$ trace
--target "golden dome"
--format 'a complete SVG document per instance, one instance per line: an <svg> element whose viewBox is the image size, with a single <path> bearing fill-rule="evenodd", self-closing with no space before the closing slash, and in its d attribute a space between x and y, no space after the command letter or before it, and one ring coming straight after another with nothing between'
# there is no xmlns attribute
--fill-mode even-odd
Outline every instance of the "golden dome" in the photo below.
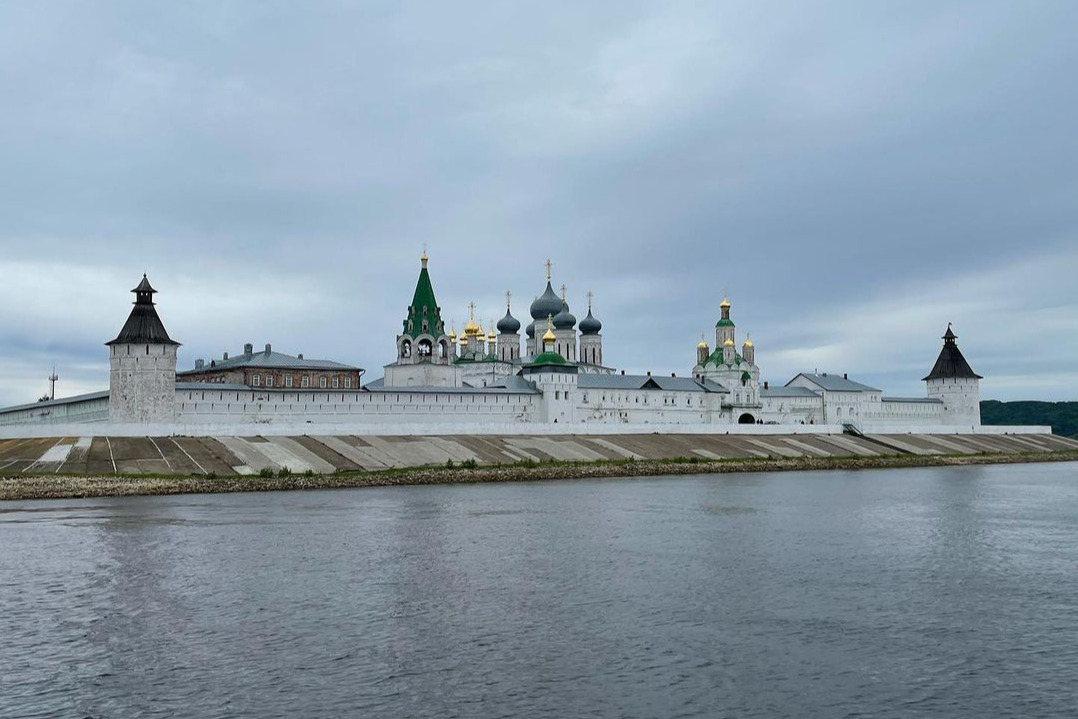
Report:
<svg viewBox="0 0 1078 719"><path fill-rule="evenodd" d="M747 338L743 344L744 347L748 347L750 348L754 346L751 340Z"/></svg>
<svg viewBox="0 0 1078 719"><path fill-rule="evenodd" d="M481 329L473 320L469 320L466 324L464 328L464 334L471 336L477 335L482 333Z"/></svg>
<svg viewBox="0 0 1078 719"><path fill-rule="evenodd" d="M697 348L700 349L708 349L708 344L704 341L702 340L698 343Z"/></svg>
<svg viewBox="0 0 1078 719"><path fill-rule="evenodd" d="M733 340L728 338L723 344L725 345L723 346L728 346L733 347L735 343L734 342Z"/></svg>
<svg viewBox="0 0 1078 719"><path fill-rule="evenodd" d="M731 306L729 299L724 297L724 298L720 304L720 307L727 308Z"/></svg>

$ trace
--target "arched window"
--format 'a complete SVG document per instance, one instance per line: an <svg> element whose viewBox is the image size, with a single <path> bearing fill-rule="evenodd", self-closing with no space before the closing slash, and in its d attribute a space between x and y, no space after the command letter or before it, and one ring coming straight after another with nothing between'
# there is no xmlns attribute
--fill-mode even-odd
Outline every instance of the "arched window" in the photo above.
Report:
<svg viewBox="0 0 1078 719"><path fill-rule="evenodd" d="M420 358L427 358L431 357L433 349L431 342L427 339L419 340L418 347L418 354Z"/></svg>
<svg viewBox="0 0 1078 719"><path fill-rule="evenodd" d="M405 339L401 345L401 358L407 358L411 357L412 348L410 340Z"/></svg>

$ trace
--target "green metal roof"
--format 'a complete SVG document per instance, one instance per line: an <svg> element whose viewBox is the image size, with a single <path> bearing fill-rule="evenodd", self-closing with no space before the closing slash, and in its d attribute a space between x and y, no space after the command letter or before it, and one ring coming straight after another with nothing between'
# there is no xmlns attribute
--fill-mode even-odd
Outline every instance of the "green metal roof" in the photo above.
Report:
<svg viewBox="0 0 1078 719"><path fill-rule="evenodd" d="M571 365L568 361L558 353L553 351L546 351L532 358L534 359L525 366L531 367L541 365Z"/></svg>
<svg viewBox="0 0 1078 719"><path fill-rule="evenodd" d="M703 364L705 365L725 366L722 347L712 352L711 354ZM734 356L734 365L739 365L744 361L740 354L735 351Z"/></svg>
<svg viewBox="0 0 1078 719"><path fill-rule="evenodd" d="M716 327L727 327L725 326L733 327L735 326L733 321L728 319L721 319L716 323Z"/></svg>
<svg viewBox="0 0 1078 719"><path fill-rule="evenodd" d="M403 333L414 338L422 334L429 334L437 337L443 334L444 328L427 268L423 266L419 276L412 303L408 309L408 314L403 323ZM424 318L428 324L428 329L424 333L423 326Z"/></svg>

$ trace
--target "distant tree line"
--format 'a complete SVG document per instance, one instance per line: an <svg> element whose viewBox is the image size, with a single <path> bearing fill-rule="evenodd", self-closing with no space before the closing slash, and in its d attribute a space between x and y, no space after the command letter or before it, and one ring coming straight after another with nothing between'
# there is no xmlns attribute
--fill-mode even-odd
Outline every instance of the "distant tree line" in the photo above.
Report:
<svg viewBox="0 0 1078 719"><path fill-rule="evenodd" d="M995 400L987 400L980 403L982 423L988 425L1050 425L1054 434L1071 437L1078 436L1078 401L1049 402L1043 401L1021 401L1003 402Z"/></svg>

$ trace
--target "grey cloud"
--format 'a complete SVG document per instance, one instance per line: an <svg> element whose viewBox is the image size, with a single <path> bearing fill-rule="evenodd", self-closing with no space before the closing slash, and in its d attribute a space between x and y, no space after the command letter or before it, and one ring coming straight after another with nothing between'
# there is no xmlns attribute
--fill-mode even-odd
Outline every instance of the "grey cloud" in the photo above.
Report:
<svg viewBox="0 0 1078 719"><path fill-rule="evenodd" d="M597 3L531 6L502 3L82 3L5 3L0 13L0 244L8 261L42 267L59 282L87 282L74 268L93 268L107 285L84 299L96 323L41 309L38 324L19 319L45 303L25 281L25 307L0 314L0 366L7 369L0 404L31 399L47 356L84 367L88 384L103 358L100 345L123 320L129 286L145 270L159 283L165 323L185 341L181 363L251 341L330 355L379 371L411 295L418 251L428 244L439 300L460 321L474 298L484 319L501 316L503 290L513 289L518 318L543 285L542 262L549 256L576 309L593 288L612 361L629 368L685 372L700 332L710 330L724 288L733 295L738 326L757 337L764 374L776 379L824 345L843 348L833 361L915 391L920 368L931 363L946 306L959 307L974 278L988 274L1029 286L1007 313L1041 341L1032 362L1015 368L1011 350L976 333L994 331L987 303L961 337L975 365L1000 373L999 397L1064 396L1039 378L1069 376L1071 345L1046 340L1077 328L1037 311L1049 301L1074 317L1074 294L1003 269L1045 257L1075 271L1074 242L1078 106L1072 83L1078 52L1072 40L1078 9L1067 2L865 3ZM856 320L921 333L885 352L858 350L860 327L819 326L862 305L882 314ZM926 286L940 307L938 318L909 311ZM977 285L975 302L990 303L994 295ZM260 296L272 296L272 310L257 311Z"/></svg>

